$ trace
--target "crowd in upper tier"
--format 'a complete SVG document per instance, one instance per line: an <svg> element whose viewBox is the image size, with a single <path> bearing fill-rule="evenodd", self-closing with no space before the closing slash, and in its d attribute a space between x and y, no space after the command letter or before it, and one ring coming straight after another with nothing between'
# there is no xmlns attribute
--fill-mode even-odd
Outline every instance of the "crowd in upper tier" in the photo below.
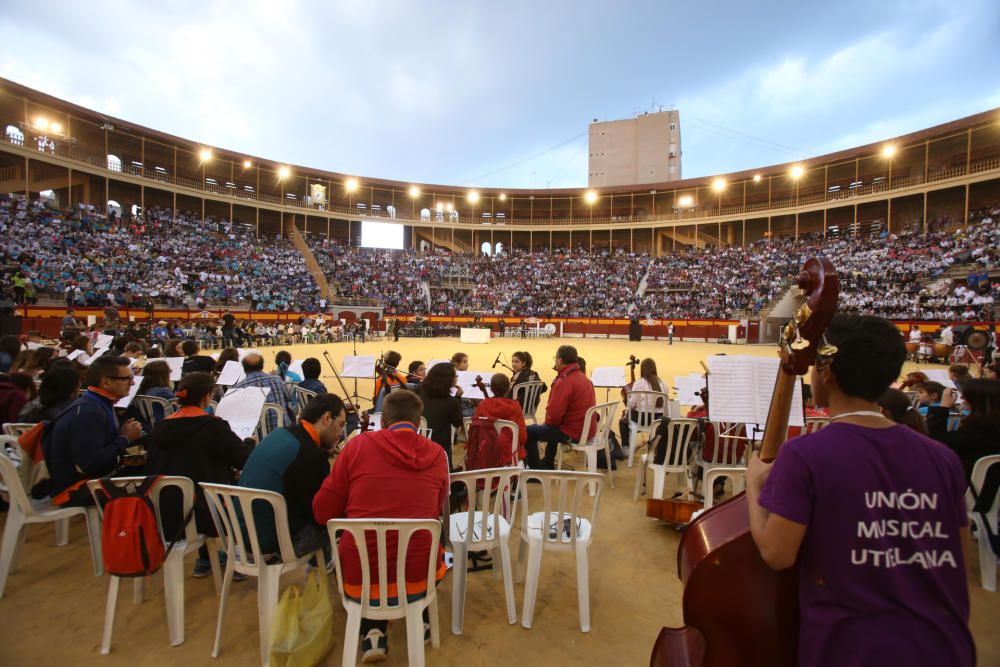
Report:
<svg viewBox="0 0 1000 667"><path fill-rule="evenodd" d="M924 234L917 224L904 226L900 234L822 236L816 233L761 240L749 245L677 249L657 258L620 249L559 248L542 252L515 247L495 256L347 248L336 241L313 235L306 239L331 287L342 297L366 298L384 305L386 314L485 315L556 317L731 318L758 314L782 296L808 256L827 255L841 275L841 310L909 320L991 320L1000 282L989 273L1000 266L1000 204L972 211L965 226L936 220ZM137 216L104 215L85 205L63 212L41 203L2 197L0 201L0 265L6 266L3 288L20 302L48 296L76 306L137 306L149 301L171 305L240 307L268 311L314 311L327 305L301 254L287 240L255 236L248 225L151 208Z"/></svg>
<svg viewBox="0 0 1000 667"><path fill-rule="evenodd" d="M38 201L32 203L0 197L0 262L22 275L8 274L9 288L22 287L25 301L35 298L57 298L75 306L137 306L149 301L171 305L234 305L249 302L258 310L280 311L314 310L319 290L300 253L286 241L256 237L249 228L226 220L202 219L191 213L180 213L174 218L169 211L151 208L136 216L105 215L85 205L68 211L55 210Z"/></svg>

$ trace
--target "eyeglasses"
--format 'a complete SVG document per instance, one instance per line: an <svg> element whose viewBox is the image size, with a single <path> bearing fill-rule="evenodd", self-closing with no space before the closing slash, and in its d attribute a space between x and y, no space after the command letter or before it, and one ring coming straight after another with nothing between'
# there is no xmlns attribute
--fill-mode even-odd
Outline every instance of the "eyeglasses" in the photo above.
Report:
<svg viewBox="0 0 1000 667"><path fill-rule="evenodd" d="M134 379L134 376L130 375L128 376L108 376L107 379L112 380L128 380L130 381Z"/></svg>

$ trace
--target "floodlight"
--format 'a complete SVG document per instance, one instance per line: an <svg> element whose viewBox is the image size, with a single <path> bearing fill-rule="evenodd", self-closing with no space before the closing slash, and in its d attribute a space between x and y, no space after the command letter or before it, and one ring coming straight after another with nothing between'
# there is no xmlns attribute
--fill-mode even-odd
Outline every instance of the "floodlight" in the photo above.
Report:
<svg viewBox="0 0 1000 667"><path fill-rule="evenodd" d="M476 191L469 191L467 194L467 199L470 203L474 204L478 202L480 197L479 193Z"/></svg>
<svg viewBox="0 0 1000 667"><path fill-rule="evenodd" d="M884 147L882 151L883 156L887 158L891 158L896 152L896 146L889 144Z"/></svg>
<svg viewBox="0 0 1000 667"><path fill-rule="evenodd" d="M790 169L790 174L793 179L798 179L802 176L804 172L804 168L800 165L795 165Z"/></svg>
<svg viewBox="0 0 1000 667"><path fill-rule="evenodd" d="M35 119L34 128L38 130L46 130L49 126L49 122L45 117L39 117Z"/></svg>
<svg viewBox="0 0 1000 667"><path fill-rule="evenodd" d="M253 166L251 161L249 160L244 160L243 163L243 168L245 169L249 169Z"/></svg>
<svg viewBox="0 0 1000 667"><path fill-rule="evenodd" d="M415 198L419 196L421 192L420 188L415 185L411 185L409 188L409 195L411 198Z"/></svg>
<svg viewBox="0 0 1000 667"><path fill-rule="evenodd" d="M726 181L721 178L715 178L712 183L712 188L715 192L720 193L725 189L726 185Z"/></svg>
<svg viewBox="0 0 1000 667"><path fill-rule="evenodd" d="M356 178L350 177L345 182L345 190L348 192L355 192L359 187L359 183Z"/></svg>
<svg viewBox="0 0 1000 667"><path fill-rule="evenodd" d="M202 148L199 152L200 161L205 162L211 160L212 156L211 150L206 148Z"/></svg>
<svg viewBox="0 0 1000 667"><path fill-rule="evenodd" d="M278 168L278 175L280 179L288 178L290 174L290 170L288 166L282 166Z"/></svg>

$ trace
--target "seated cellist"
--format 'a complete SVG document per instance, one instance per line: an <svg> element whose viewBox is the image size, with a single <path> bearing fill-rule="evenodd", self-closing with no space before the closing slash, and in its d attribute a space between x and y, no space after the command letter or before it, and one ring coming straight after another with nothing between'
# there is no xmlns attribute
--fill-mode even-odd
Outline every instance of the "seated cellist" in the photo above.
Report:
<svg viewBox="0 0 1000 667"><path fill-rule="evenodd" d="M800 620L799 665L928 665L973 666L976 652L968 626L969 600L963 547L969 540L964 494L966 482L960 460L946 447L883 416L875 400L896 380L906 355L903 338L893 324L879 318L836 316L830 324L810 379L817 405L830 408L830 426L784 444L772 465L752 456L746 477L751 534L765 562L776 571L798 563Z"/></svg>

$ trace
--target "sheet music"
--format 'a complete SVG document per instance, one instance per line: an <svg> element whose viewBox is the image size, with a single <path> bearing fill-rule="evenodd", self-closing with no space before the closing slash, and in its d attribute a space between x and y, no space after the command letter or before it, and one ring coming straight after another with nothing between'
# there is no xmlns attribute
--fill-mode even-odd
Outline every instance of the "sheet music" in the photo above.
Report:
<svg viewBox="0 0 1000 667"><path fill-rule="evenodd" d="M259 350L250 348L237 348L238 354L238 360L241 361L248 355L255 354L263 356Z"/></svg>
<svg viewBox="0 0 1000 667"><path fill-rule="evenodd" d="M138 378L133 383L130 388L128 395L118 400L115 404L114 408L127 408L137 394L141 383Z"/></svg>
<svg viewBox="0 0 1000 667"><path fill-rule="evenodd" d="M596 387L624 387L626 383L624 367L618 366L616 367L597 367L593 369L591 377L592 384Z"/></svg>
<svg viewBox="0 0 1000 667"><path fill-rule="evenodd" d="M97 322L97 316L93 315L88 315L87 318L87 323L88 327L90 327L94 326Z"/></svg>
<svg viewBox="0 0 1000 667"><path fill-rule="evenodd" d="M90 364L108 351L107 348L97 348L91 356L83 355L78 357L77 361L85 366L89 366Z"/></svg>
<svg viewBox="0 0 1000 667"><path fill-rule="evenodd" d="M29 341L25 343L28 350L35 350L40 348L45 347L45 346L39 343Z"/></svg>
<svg viewBox="0 0 1000 667"><path fill-rule="evenodd" d="M708 358L709 413L712 420L756 424L766 424L768 413L780 362L779 358L756 357L741 355L716 355ZM801 380L795 382L789 419L789 426L804 426L804 416L802 405Z"/></svg>
<svg viewBox="0 0 1000 667"><path fill-rule="evenodd" d="M438 359L434 359L427 363L426 366L428 370L432 368L435 365L442 363L451 365L451 360Z"/></svg>
<svg viewBox="0 0 1000 667"><path fill-rule="evenodd" d="M704 387L704 378L699 375L675 376L674 381L677 392L677 400L680 405L699 405L703 402L701 398L698 394Z"/></svg>
<svg viewBox="0 0 1000 667"><path fill-rule="evenodd" d="M489 380L492 376L493 372L473 371L457 371L458 381L458 386L463 390L463 398L478 400L483 399L483 393L474 383L477 376L481 376L488 395L492 396L489 386ZM453 395L455 393L453 388Z"/></svg>
<svg viewBox="0 0 1000 667"><path fill-rule="evenodd" d="M371 379L375 376L375 357L372 355L360 355L358 356L345 356L343 362L341 376L348 378Z"/></svg>
<svg viewBox="0 0 1000 667"><path fill-rule="evenodd" d="M219 403L215 411L215 416L226 420L233 432L242 439L252 436L260 420L267 393L266 391L258 387L248 387L242 389L232 390L225 395Z"/></svg>
<svg viewBox="0 0 1000 667"><path fill-rule="evenodd" d="M304 373L302 369L303 360L293 360L288 368L288 372L297 374L301 378L305 379Z"/></svg>
<svg viewBox="0 0 1000 667"><path fill-rule="evenodd" d="M955 386L949 375L948 370L944 369L925 369L923 371L929 380L938 382L947 388L955 388Z"/></svg>
<svg viewBox="0 0 1000 667"><path fill-rule="evenodd" d="M109 349L113 343L114 337L113 335L105 334L98 334L96 342L96 347L101 348Z"/></svg>
<svg viewBox="0 0 1000 667"><path fill-rule="evenodd" d="M184 357L167 357L162 360L166 362L170 369L170 382L176 382L181 379L183 362L184 362Z"/></svg>
<svg viewBox="0 0 1000 667"><path fill-rule="evenodd" d="M215 384L226 386L232 386L239 383L245 376L241 362L230 360L226 363Z"/></svg>
<svg viewBox="0 0 1000 667"><path fill-rule="evenodd" d="M75 350L66 356L68 360L72 361L80 358L82 364L87 358L85 350Z"/></svg>

